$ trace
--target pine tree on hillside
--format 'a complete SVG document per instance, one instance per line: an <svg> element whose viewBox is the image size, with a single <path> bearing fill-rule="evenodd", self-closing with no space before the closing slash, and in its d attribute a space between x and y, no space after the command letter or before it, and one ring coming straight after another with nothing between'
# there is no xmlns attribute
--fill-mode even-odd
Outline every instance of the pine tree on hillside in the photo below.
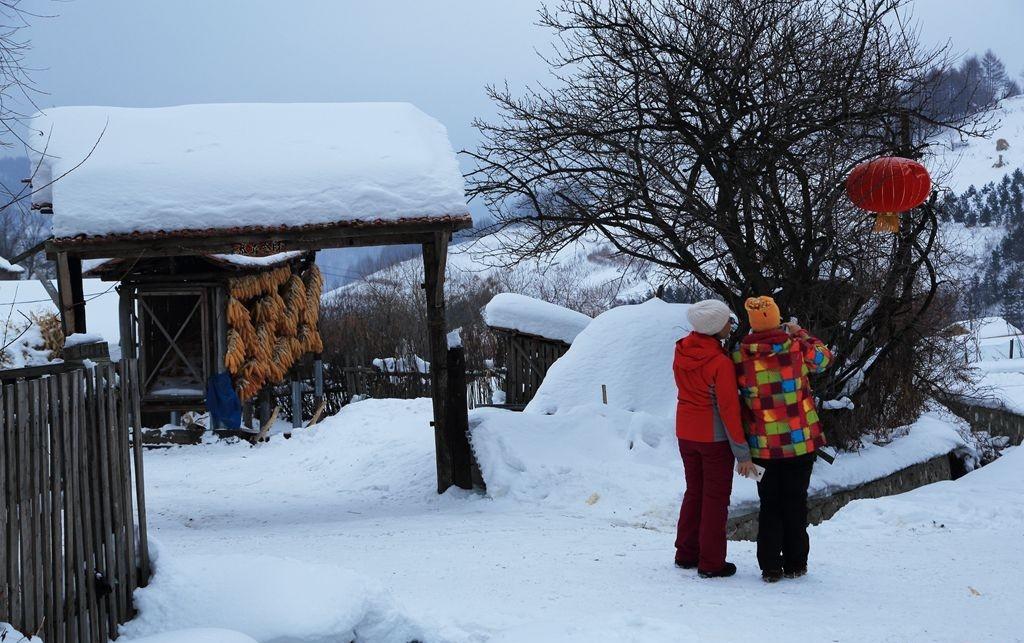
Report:
<svg viewBox="0 0 1024 643"><path fill-rule="evenodd" d="M1004 64L990 48L985 53L980 63L982 71L982 76L988 88L998 99L1006 96L1006 91L1010 81Z"/></svg>

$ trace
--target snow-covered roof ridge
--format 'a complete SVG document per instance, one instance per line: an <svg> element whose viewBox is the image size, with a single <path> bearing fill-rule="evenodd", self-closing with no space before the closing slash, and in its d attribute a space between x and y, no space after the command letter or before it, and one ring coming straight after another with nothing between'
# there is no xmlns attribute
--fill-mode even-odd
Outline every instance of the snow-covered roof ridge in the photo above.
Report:
<svg viewBox="0 0 1024 643"><path fill-rule="evenodd" d="M310 228L338 225L385 225L410 221L469 220L462 176L444 126L409 103L255 103L190 105L158 108L60 107L40 111L30 122L31 160L40 167L33 178L33 205L53 207L53 232L57 238L123 236L149 237L160 234L205 231Z"/></svg>
<svg viewBox="0 0 1024 643"><path fill-rule="evenodd" d="M593 319L582 313L542 300L515 293L499 293L484 307L483 316L487 325L493 328L506 329L559 341L570 344L590 323Z"/></svg>

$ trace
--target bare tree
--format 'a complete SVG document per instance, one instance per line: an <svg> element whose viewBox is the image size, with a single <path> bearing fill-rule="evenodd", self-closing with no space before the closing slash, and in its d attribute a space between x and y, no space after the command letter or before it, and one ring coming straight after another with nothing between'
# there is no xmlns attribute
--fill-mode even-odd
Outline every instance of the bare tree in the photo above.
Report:
<svg viewBox="0 0 1024 643"><path fill-rule="evenodd" d="M838 365L816 386L826 398L851 393L867 380L877 387L889 366L913 370L914 342L929 333L925 314L943 289L952 290L940 264L938 225L932 204L912 213L896 236L873 235L865 214L855 210L844 195L844 179L855 164L886 152L920 158L934 132L948 129L966 136L982 133L976 112L943 118L932 109L936 80L951 63L944 49L925 49L902 21L906 0L566 0L554 9L543 9L540 21L556 33L555 53L548 59L558 82L552 88L536 87L517 97L507 87L488 90L500 110L497 121L476 123L485 141L476 153L477 169L468 175L471 195L482 197L497 221L491 231L513 227L526 242L507 248L511 261L554 251L591 230L604 235L621 254L660 266L686 286L716 293L739 311L745 296L773 293L783 309L819 331L837 351ZM896 395L890 410L867 408L877 422L902 421L908 413Z"/></svg>
<svg viewBox="0 0 1024 643"><path fill-rule="evenodd" d="M25 9L22 0L0 0L0 147L22 150L31 146L24 136L25 122L37 108L36 99L41 93L32 81L25 63L25 57L31 46L24 34L30 19L42 17ZM31 210L27 202L32 190L28 182L22 182L30 172L27 164L22 175L18 177L9 176L10 164L4 162L4 180L0 180L0 256L9 258L33 247L49 235L49 223L41 213ZM53 270L43 259L40 252L22 261L29 275L48 276Z"/></svg>

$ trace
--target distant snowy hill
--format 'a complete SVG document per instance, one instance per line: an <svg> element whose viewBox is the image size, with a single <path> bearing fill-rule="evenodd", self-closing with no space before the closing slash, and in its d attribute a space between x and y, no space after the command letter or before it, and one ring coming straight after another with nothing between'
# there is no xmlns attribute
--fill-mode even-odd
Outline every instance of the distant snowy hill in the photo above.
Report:
<svg viewBox="0 0 1024 643"><path fill-rule="evenodd" d="M1024 95L1002 100L1000 106L991 116L994 130L988 137L964 139L958 134L951 134L940 139L932 150L935 156L925 162L937 183L960 194L973 185L978 188L987 183L1000 181L1003 176L1024 165ZM1002 138L1010 146L1004 151L997 151L997 143ZM998 164L1002 155L1002 166Z"/></svg>
<svg viewBox="0 0 1024 643"><path fill-rule="evenodd" d="M449 248L448 269L449 291L470 279L491 280L505 290L548 301L593 315L620 303L647 299L658 286L669 281L661 269L616 256L612 245L595 234L590 234L544 258L525 261L516 266L507 266L506 244L515 242L514 233L505 232L455 243ZM419 282L408 276L422 269L421 259L415 258L381 269L359 280L326 293L323 301L358 291L368 284L406 287Z"/></svg>

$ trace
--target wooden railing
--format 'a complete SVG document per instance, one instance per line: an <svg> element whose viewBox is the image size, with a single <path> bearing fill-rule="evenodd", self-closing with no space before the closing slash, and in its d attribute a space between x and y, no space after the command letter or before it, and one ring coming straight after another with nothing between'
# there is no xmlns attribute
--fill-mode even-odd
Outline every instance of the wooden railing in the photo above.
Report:
<svg viewBox="0 0 1024 643"><path fill-rule="evenodd" d="M25 634L41 636L47 643L99 643L117 637L117 626L133 617L133 590L146 584L150 573L146 535L141 443L131 450L130 427L139 425L138 362L124 359L118 366L100 365L14 381L3 385L0 433L0 616Z"/></svg>

